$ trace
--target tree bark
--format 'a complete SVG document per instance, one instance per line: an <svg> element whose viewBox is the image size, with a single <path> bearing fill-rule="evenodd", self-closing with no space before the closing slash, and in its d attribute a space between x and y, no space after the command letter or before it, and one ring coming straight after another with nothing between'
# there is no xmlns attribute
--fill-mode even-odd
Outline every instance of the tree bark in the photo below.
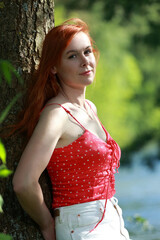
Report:
<svg viewBox="0 0 160 240"><path fill-rule="evenodd" d="M24 0L6 0L4 1L0 1L0 24L1 28L0 47L0 58L10 61L21 76L24 81L23 89L26 88L26 84L30 74L35 67L39 60L41 45L45 35L54 25L54 0L32 0L28 1ZM0 215L0 232L10 234L14 239L19 240L43 239L37 225L30 218L22 209L19 204L13 191L12 184L12 176L4 179L0 179L0 193L2 194L4 201L3 209L4 213ZM25 136L13 136L8 139L3 141L7 151L7 164L8 168L14 171L17 165L23 150L23 146L25 141ZM5 108L17 92L21 91L21 87L17 79L13 77L11 86L8 86L4 80L0 87L0 100L1 104L0 109L0 113ZM46 172L42 174L40 181L44 194L47 205L51 210L51 189L47 174ZM22 106L22 98L14 106L10 112L5 122L9 124L14 122L17 114Z"/></svg>

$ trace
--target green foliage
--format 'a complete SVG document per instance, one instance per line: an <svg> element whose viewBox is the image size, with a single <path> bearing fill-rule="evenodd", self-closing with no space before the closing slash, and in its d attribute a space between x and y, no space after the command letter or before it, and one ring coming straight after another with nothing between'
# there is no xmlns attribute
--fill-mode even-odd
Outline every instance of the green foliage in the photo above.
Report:
<svg viewBox="0 0 160 240"><path fill-rule="evenodd" d="M2 77L4 78L9 85L11 85L12 75L13 73L22 85L23 81L22 79L11 63L10 63L6 60L0 60L0 84L2 81Z"/></svg>
<svg viewBox="0 0 160 240"><path fill-rule="evenodd" d="M65 18L64 20L64 15L66 14L65 10L63 6L59 6L58 9L58 11L55 11L54 15L55 21L55 26L57 26L62 23L62 22L66 20Z"/></svg>
<svg viewBox="0 0 160 240"><path fill-rule="evenodd" d="M9 85L11 85L12 75L10 74L14 74L21 84L23 83L22 79L21 78L18 73L17 73L15 69L8 61L4 60L0 60L0 84L1 82L3 77ZM0 177L8 177L11 173L12 175L12 171L7 168L6 165L6 153L5 148L0 138L0 159L2 162L2 164L0 166ZM20 93L15 96L3 112L1 113L0 118L0 124L2 123L7 115L11 108L15 103L21 95L21 93Z"/></svg>
<svg viewBox="0 0 160 240"><path fill-rule="evenodd" d="M152 230L153 228L152 226L146 218L144 218L141 216L137 214L136 215L132 217L128 217L128 221L132 223L133 224L138 225L136 226L142 227L140 228L144 231Z"/></svg>
<svg viewBox="0 0 160 240"><path fill-rule="evenodd" d="M13 73L21 84L23 83L23 82L21 78L14 68L8 61L4 60L0 60L0 83L2 83L2 77L9 85L10 87L12 79L12 75ZM0 159L2 162L2 164L0 166L0 177L3 178L8 177L11 173L12 175L12 171L7 168L6 163L6 150L0 138ZM11 108L15 103L21 95L20 93L15 96L3 112L1 113L0 118L0 124L2 123L7 115ZM8 235L1 233L0 234L0 240L12 240L12 237ZM2 207L3 203L3 199L1 195L0 196L0 210L1 214L3 211Z"/></svg>
<svg viewBox="0 0 160 240"><path fill-rule="evenodd" d="M0 165L0 177L4 177L2 178L7 177L13 172L11 170L7 169L6 164L6 153L5 148L2 142L1 141L0 139L0 158L3 164Z"/></svg>
<svg viewBox="0 0 160 240"><path fill-rule="evenodd" d="M2 142L0 140L0 159L1 159L3 164L6 164L6 151L4 146Z"/></svg>
<svg viewBox="0 0 160 240"><path fill-rule="evenodd" d="M2 178L8 177L11 173L12 175L12 171L8 169L7 169L6 165L2 164L1 166L0 164L0 177L4 177Z"/></svg>
<svg viewBox="0 0 160 240"><path fill-rule="evenodd" d="M0 234L0 240L12 240L12 237L8 235L1 233Z"/></svg>
<svg viewBox="0 0 160 240"><path fill-rule="evenodd" d="M23 84L23 80L22 79L18 73L15 69L12 64L5 60L0 60L0 85L2 82L3 77L4 79L8 84L10 87L11 85L12 79L12 75L14 75L18 80L20 84ZM0 116L0 125L3 122L9 112L12 107L21 96L23 94L19 93L11 100L11 101L8 105L3 111Z"/></svg>
<svg viewBox="0 0 160 240"><path fill-rule="evenodd" d="M4 2L0 2L0 9L1 9L5 7Z"/></svg>
<svg viewBox="0 0 160 240"><path fill-rule="evenodd" d="M12 107L22 95L21 93L18 93L11 101L8 105L3 111L0 116L0 125L2 123L8 114L10 110Z"/></svg>

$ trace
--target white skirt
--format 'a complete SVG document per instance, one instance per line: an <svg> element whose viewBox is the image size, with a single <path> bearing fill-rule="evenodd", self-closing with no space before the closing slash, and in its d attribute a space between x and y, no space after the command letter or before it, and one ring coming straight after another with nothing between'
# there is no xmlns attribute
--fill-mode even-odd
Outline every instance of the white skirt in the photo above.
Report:
<svg viewBox="0 0 160 240"><path fill-rule="evenodd" d="M107 201L106 211L105 216L102 222L94 229L96 225L101 219L103 214L104 208L105 200L99 200L80 204L76 204L71 206L62 207L58 208L59 210L59 216L55 217L56 240L130 240L128 232L124 227L124 222L122 216L122 211L118 204L118 200L114 197ZM90 230L95 229L92 231Z"/></svg>

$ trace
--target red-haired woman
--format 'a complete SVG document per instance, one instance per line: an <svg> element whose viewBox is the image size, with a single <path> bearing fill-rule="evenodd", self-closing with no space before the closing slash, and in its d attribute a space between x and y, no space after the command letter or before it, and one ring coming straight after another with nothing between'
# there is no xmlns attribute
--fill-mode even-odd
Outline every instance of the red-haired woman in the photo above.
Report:
<svg viewBox="0 0 160 240"><path fill-rule="evenodd" d="M43 235L45 240L80 240L84 239L101 240L120 240L129 239L128 233L124 226L121 211L117 203L117 199L113 197L115 193L115 181L114 177L115 169L119 168L120 151L119 147L102 125L96 114L96 108L94 104L85 98L86 87L92 83L95 75L98 52L94 45L93 41L89 34L87 25L79 19L71 19L61 25L54 28L47 34L44 41L40 63L38 68L34 75L34 80L32 86L28 92L28 103L26 108L23 113L23 117L14 130L26 131L30 139L23 153L13 179L13 186L19 201L24 209L39 226ZM54 219L44 201L43 194L39 182L39 178L46 167L52 182Z"/></svg>

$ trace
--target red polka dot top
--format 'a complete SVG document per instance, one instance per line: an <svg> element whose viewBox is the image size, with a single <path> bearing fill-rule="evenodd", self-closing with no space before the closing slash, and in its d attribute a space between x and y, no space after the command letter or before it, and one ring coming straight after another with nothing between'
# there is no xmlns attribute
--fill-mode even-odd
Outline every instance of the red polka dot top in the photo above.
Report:
<svg viewBox="0 0 160 240"><path fill-rule="evenodd" d="M66 108L59 104L58 104L84 129L84 133L80 137L70 144L66 146L59 148L54 149L54 150L48 165L47 168L51 181L52 185L53 197L53 208L88 202L96 200L106 199L110 199L115 193L115 179L114 177L115 169L118 171L121 152L118 144L114 141L106 130L102 124L102 127L105 132L106 136L106 142L101 139L92 133L83 126Z"/></svg>

